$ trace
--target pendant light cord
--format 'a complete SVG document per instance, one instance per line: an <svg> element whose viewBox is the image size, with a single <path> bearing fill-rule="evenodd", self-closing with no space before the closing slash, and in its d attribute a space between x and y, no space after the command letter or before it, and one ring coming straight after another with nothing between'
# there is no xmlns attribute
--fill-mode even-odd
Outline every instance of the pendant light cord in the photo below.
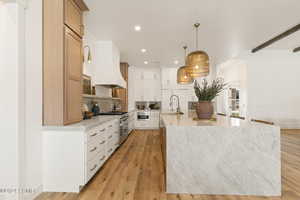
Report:
<svg viewBox="0 0 300 200"><path fill-rule="evenodd" d="M198 50L198 42L199 44L198 37L199 34L198 33L199 30L198 29L200 25L200 23L195 23L197 24L194 24L195 29L196 27L196 50Z"/></svg>
<svg viewBox="0 0 300 200"><path fill-rule="evenodd" d="M186 63L187 49L189 47L185 46L183 47L184 49L184 57L185 65Z"/></svg>
<svg viewBox="0 0 300 200"><path fill-rule="evenodd" d="M198 50L198 27L196 27L196 50Z"/></svg>

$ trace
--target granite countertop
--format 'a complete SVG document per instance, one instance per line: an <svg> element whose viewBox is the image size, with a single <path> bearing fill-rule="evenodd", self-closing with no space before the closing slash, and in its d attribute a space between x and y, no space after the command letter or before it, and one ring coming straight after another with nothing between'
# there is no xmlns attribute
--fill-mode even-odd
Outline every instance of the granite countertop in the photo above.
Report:
<svg viewBox="0 0 300 200"><path fill-rule="evenodd" d="M96 126L112 120L118 119L122 116L116 115L112 116L98 116L91 118L93 119L84 120L78 123L73 124L64 126L43 126L43 129L46 130L70 130L85 131L92 128Z"/></svg>
<svg viewBox="0 0 300 200"><path fill-rule="evenodd" d="M193 119L197 117L195 112L190 112L187 114L182 115L178 115L167 113L162 113L161 116L165 126L210 126L231 127L237 127L249 125L253 125L255 123L240 119L227 117L223 116L216 116L216 120L195 120Z"/></svg>

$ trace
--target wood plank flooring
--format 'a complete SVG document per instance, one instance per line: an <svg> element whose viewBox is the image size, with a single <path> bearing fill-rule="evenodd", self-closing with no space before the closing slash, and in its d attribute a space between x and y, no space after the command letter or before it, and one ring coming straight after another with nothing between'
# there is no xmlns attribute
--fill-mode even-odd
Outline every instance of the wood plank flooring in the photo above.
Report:
<svg viewBox="0 0 300 200"><path fill-rule="evenodd" d="M242 196L227 196L205 195L170 195L164 193L165 182L164 181L164 174L159 131L135 131L122 146L112 157L84 189L80 194L64 193L43 193L35 200L300 200L300 130L294 130L292 131L282 131L282 182L283 196L279 198L272 197L268 198L264 197Z"/></svg>

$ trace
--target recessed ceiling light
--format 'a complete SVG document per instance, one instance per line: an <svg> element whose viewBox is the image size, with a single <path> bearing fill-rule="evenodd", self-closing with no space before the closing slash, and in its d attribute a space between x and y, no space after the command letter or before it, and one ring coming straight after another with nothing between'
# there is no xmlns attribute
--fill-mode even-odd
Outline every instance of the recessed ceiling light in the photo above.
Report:
<svg viewBox="0 0 300 200"><path fill-rule="evenodd" d="M143 53L147 52L147 50L145 49L141 49L142 54Z"/></svg>
<svg viewBox="0 0 300 200"><path fill-rule="evenodd" d="M148 61L144 61L144 63L146 66L149 62Z"/></svg>
<svg viewBox="0 0 300 200"><path fill-rule="evenodd" d="M179 64L179 62L180 61L176 60L174 62L175 65Z"/></svg>
<svg viewBox="0 0 300 200"><path fill-rule="evenodd" d="M134 27L135 31L141 31L141 26L137 25Z"/></svg>

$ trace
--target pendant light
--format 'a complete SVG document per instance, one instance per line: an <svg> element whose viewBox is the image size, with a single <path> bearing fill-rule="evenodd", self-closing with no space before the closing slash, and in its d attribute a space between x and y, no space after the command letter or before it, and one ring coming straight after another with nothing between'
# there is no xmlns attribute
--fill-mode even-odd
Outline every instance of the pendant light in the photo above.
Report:
<svg viewBox="0 0 300 200"><path fill-rule="evenodd" d="M181 67L177 70L177 83L180 84L191 84L193 81L193 79L189 74L187 70L186 61L186 59L185 60L185 65ZM185 52L184 58L186 58L186 53L187 47L187 46L182 47L184 48Z"/></svg>
<svg viewBox="0 0 300 200"><path fill-rule="evenodd" d="M188 64L187 70L189 74L192 78L201 77L207 76L209 73L209 57L207 53L198 49L198 29L200 25L201 24L197 23L193 25L196 29L196 51L195 51L191 53L187 56L187 66Z"/></svg>
<svg viewBox="0 0 300 200"><path fill-rule="evenodd" d="M88 49L88 53L87 60L88 64L91 64L92 62L91 50L90 46L86 45L84 47L85 50L87 48ZM84 61L85 63L85 58Z"/></svg>

